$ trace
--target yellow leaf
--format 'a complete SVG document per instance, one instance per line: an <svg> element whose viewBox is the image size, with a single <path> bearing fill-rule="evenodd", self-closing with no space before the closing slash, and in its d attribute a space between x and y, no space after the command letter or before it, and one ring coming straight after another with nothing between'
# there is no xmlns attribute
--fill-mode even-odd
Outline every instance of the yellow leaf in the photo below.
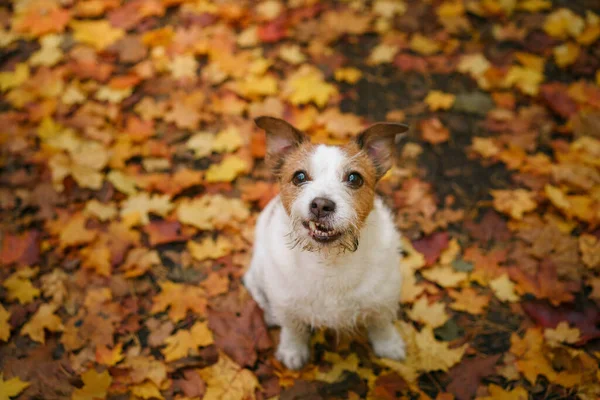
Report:
<svg viewBox="0 0 600 400"><path fill-rule="evenodd" d="M243 369L223 353L220 353L218 362L209 367L198 370L199 374L207 386L203 400L255 400L255 390L260 387L258 380L252 372L246 369Z"/></svg>
<svg viewBox="0 0 600 400"><path fill-rule="evenodd" d="M144 226L150 222L149 213L157 214L164 217L169 213L174 206L171 202L169 194L161 195L156 194L150 195L145 192L130 197L122 203L121 216L125 217L129 214L138 213L140 217L140 221Z"/></svg>
<svg viewBox="0 0 600 400"><path fill-rule="evenodd" d="M215 138L213 134L208 132L198 132L191 137L186 144L186 148L193 150L196 158L201 158L209 156L212 152L212 149Z"/></svg>
<svg viewBox="0 0 600 400"><path fill-rule="evenodd" d="M325 82L323 74L320 70L313 66L306 64L299 68L296 72L292 73L286 82L286 86L284 92L285 97L294 105L299 105L313 102L320 108L324 107L328 102L331 96L337 95L337 88L333 85Z"/></svg>
<svg viewBox="0 0 600 400"><path fill-rule="evenodd" d="M476 398L479 400L529 400L529 395L526 389L520 386L516 387L511 390L506 390L501 387L491 383L488 389L490 396Z"/></svg>
<svg viewBox="0 0 600 400"><path fill-rule="evenodd" d="M585 22L582 17L579 16L569 9L565 8L560 8L547 16L543 28L546 33L551 36L560 39L565 39L570 36L575 38L583 32L585 26Z"/></svg>
<svg viewBox="0 0 600 400"><path fill-rule="evenodd" d="M236 88L238 94L244 97L251 98L276 94L278 90L278 80L274 77L270 75L261 76L249 75L244 80L237 82Z"/></svg>
<svg viewBox="0 0 600 400"><path fill-rule="evenodd" d="M180 330L165 339L166 346L162 351L166 361L169 362L182 358L187 357L191 351L195 351L199 347L204 347L215 343L207 322L196 322L190 330Z"/></svg>
<svg viewBox="0 0 600 400"><path fill-rule="evenodd" d="M306 60L306 56L302 52L298 45L282 45L279 50L279 57L283 60L293 65L301 64Z"/></svg>
<svg viewBox="0 0 600 400"><path fill-rule="evenodd" d="M351 67L347 67L345 68L339 68L334 71L334 76L335 80L342 82L346 82L350 84L356 83L362 77L362 73L359 69Z"/></svg>
<svg viewBox="0 0 600 400"><path fill-rule="evenodd" d="M162 292L154 296L151 312L156 313L164 311L170 307L168 314L170 319L174 322L178 322L185 318L187 311L189 310L201 315L205 314L207 302L203 289L196 286L187 285L167 281L159 283Z"/></svg>
<svg viewBox="0 0 600 400"><path fill-rule="evenodd" d="M596 236L588 234L584 234L579 237L579 249L581 253L583 263L590 269L596 269L600 268L600 240Z"/></svg>
<svg viewBox="0 0 600 400"><path fill-rule="evenodd" d="M39 39L41 47L38 51L34 52L29 60L30 64L34 66L39 66L41 65L50 67L56 64L65 56L60 48L63 39L62 35L53 34L49 34Z"/></svg>
<svg viewBox="0 0 600 400"><path fill-rule="evenodd" d="M440 51L441 47L439 43L419 33L415 33L412 37L409 44L411 50L423 55L431 55L436 53Z"/></svg>
<svg viewBox="0 0 600 400"><path fill-rule="evenodd" d="M572 207L566 195L558 188L547 183L544 188L545 193L547 197L552 203L555 206L562 211L567 212Z"/></svg>
<svg viewBox="0 0 600 400"><path fill-rule="evenodd" d="M2 341L7 342L10 336L10 326L9 321L10 317L10 313L0 304L0 341Z"/></svg>
<svg viewBox="0 0 600 400"><path fill-rule="evenodd" d="M385 43L381 43L374 48L369 56L367 60L367 64L372 65L377 65L385 63L391 63L399 49L398 45L389 45Z"/></svg>
<svg viewBox="0 0 600 400"><path fill-rule="evenodd" d="M15 88L23 84L29 79L30 75L30 71L29 66L25 63L20 63L16 65L14 72L0 72L0 90L5 91L9 89Z"/></svg>
<svg viewBox="0 0 600 400"><path fill-rule="evenodd" d="M248 169L248 163L243 159L235 155L229 155L219 164L212 164L206 172L206 181L210 183L219 182L231 182L241 174L245 173Z"/></svg>
<svg viewBox="0 0 600 400"><path fill-rule="evenodd" d="M109 348L103 345L96 348L96 362L102 365L113 366L123 360L124 356L122 352L123 343L118 343L113 349L109 349Z"/></svg>
<svg viewBox="0 0 600 400"><path fill-rule="evenodd" d="M503 275L489 282L489 285L498 299L504 302L515 302L519 301L519 296L515 293L514 284L509 278L507 274L503 274Z"/></svg>
<svg viewBox="0 0 600 400"><path fill-rule="evenodd" d="M319 369L315 371L314 379L330 383L338 382L344 373L346 371L358 373L359 376L366 377L373 376L372 369L361 367L359 358L356 353L352 353L344 358L339 355L339 354L326 351L323 355L323 360L332 365L331 368L329 368L324 372Z"/></svg>
<svg viewBox="0 0 600 400"><path fill-rule="evenodd" d="M459 17L465 14L465 9L464 5L462 1L445 1L437 8L436 12L440 20L447 18Z"/></svg>
<svg viewBox="0 0 600 400"><path fill-rule="evenodd" d="M523 189L517 189L515 190L492 190L490 191L493 197L493 205L496 210L509 215L514 219L521 220L524 213L534 210L538 206L534 200L534 193Z"/></svg>
<svg viewBox="0 0 600 400"><path fill-rule="evenodd" d="M416 278L414 273L415 272L407 268L401 268L402 278L402 288L400 298L401 303L409 303L413 302L424 292L425 288L424 286L417 284Z"/></svg>
<svg viewBox="0 0 600 400"><path fill-rule="evenodd" d="M125 36L125 31L119 28L115 28L110 24L108 20L102 19L104 20L83 20L79 21L73 20L70 24L74 32L73 37L75 40L92 46L97 50L103 50L120 39Z"/></svg>
<svg viewBox="0 0 600 400"><path fill-rule="evenodd" d="M580 52L580 48L578 45L571 42L567 42L567 43L554 47L553 52L556 64L562 68L568 66L572 64L576 61L579 56Z"/></svg>
<svg viewBox="0 0 600 400"><path fill-rule="evenodd" d="M500 148L496 145L493 139L489 138L478 137L474 137L473 140L472 149L483 157L486 158L494 157L496 155L500 152Z"/></svg>
<svg viewBox="0 0 600 400"><path fill-rule="evenodd" d="M450 290L448 294L455 301L450 304L450 308L457 311L463 311L475 315L482 314L489 304L490 300L490 295L481 295L473 288L468 287L463 289L459 292L455 290Z"/></svg>
<svg viewBox="0 0 600 400"><path fill-rule="evenodd" d="M36 312L26 324L22 327L21 332L24 335L29 335L32 340L42 343L45 343L45 334L44 329L55 332L63 331L64 327L59 317L53 314L56 310L56 306L51 304L42 304Z"/></svg>
<svg viewBox="0 0 600 400"><path fill-rule="evenodd" d="M432 90L428 94L424 101L429 106L430 110L434 111L439 110L446 110L451 108L455 101L455 95L453 94L441 92L442 91Z"/></svg>
<svg viewBox="0 0 600 400"><path fill-rule="evenodd" d="M167 68L171 72L172 76L176 79L190 78L195 79L197 75L198 63L193 55L189 54L183 55L176 55L171 62L168 63Z"/></svg>
<svg viewBox="0 0 600 400"><path fill-rule="evenodd" d="M193 200L185 200L181 202L177 210L177 216L180 222L194 226L199 229L204 230L221 229L227 227L236 227L236 225L247 220L251 214L248 207L241 199L231 198L227 198L221 195L207 195Z"/></svg>
<svg viewBox="0 0 600 400"><path fill-rule="evenodd" d="M135 180L127 176L120 171L116 170L111 170L107 175L107 179L116 189L125 194L131 196L137 193L136 185Z"/></svg>
<svg viewBox="0 0 600 400"><path fill-rule="evenodd" d="M439 266L435 266L424 270L422 270L422 275L428 280L436 283L441 286L445 288L453 287L457 287L460 283L464 281L468 278L468 274L464 272L460 271L456 271L452 266L448 265L443 265Z"/></svg>
<svg viewBox="0 0 600 400"><path fill-rule="evenodd" d="M72 400L91 400L104 399L107 395L108 389L112 383L112 378L107 370L99 374L95 369L91 369L82 374L81 378L84 384L83 388L74 390L72 396Z"/></svg>
<svg viewBox="0 0 600 400"><path fill-rule="evenodd" d="M158 388L154 382L147 381L142 383L130 386L130 391L132 395L138 398L147 399L164 399Z"/></svg>
<svg viewBox="0 0 600 400"><path fill-rule="evenodd" d="M218 133L212 142L211 147L213 151L219 153L228 152L232 152L236 150L241 147L244 143L243 139L236 127L230 126L223 130Z"/></svg>
<svg viewBox="0 0 600 400"><path fill-rule="evenodd" d="M29 304L40 295L40 290L32 285L31 281L18 271L7 277L3 283L4 288L7 290L7 299L10 301L18 300L20 304Z"/></svg>
<svg viewBox="0 0 600 400"><path fill-rule="evenodd" d="M189 241L187 244L188 249L192 257L200 261L207 259L216 259L224 256L228 254L232 251L232 243L223 236L219 236L216 241L209 237L206 238L199 243Z"/></svg>
<svg viewBox="0 0 600 400"><path fill-rule="evenodd" d="M12 397L16 397L26 388L31 384L27 382L21 381L19 377L15 377L11 379L5 381L3 377L3 373L0 372L0 400L8 400Z"/></svg>
<svg viewBox="0 0 600 400"><path fill-rule="evenodd" d="M543 72L530 68L518 66L512 66L505 75L503 83L504 87L516 87L523 93L532 96L538 95L539 90L539 86L544 79L544 75Z"/></svg>
<svg viewBox="0 0 600 400"><path fill-rule="evenodd" d="M101 86L96 93L95 96L98 100L105 101L110 103L117 104L121 103L124 99L128 98L133 92L133 88L129 87L129 88L118 89L107 86Z"/></svg>
<svg viewBox="0 0 600 400"><path fill-rule="evenodd" d="M544 330L544 335L549 345L554 346L560 343L566 343L571 344L575 343L580 340L580 336L581 334L579 328L570 328L568 322L562 320L554 329L548 328Z"/></svg>
<svg viewBox="0 0 600 400"><path fill-rule="evenodd" d="M92 199L86 203L84 210L84 215L93 215L101 221L108 221L114 218L118 213L117 209L114 203L102 203L95 199Z"/></svg>
<svg viewBox="0 0 600 400"><path fill-rule="evenodd" d="M133 356L129 355L121 366L130 370L129 374L133 383L139 383L148 380L160 387L167 378L167 367L164 362L156 360L153 356Z"/></svg>
<svg viewBox="0 0 600 400"><path fill-rule="evenodd" d="M441 252L439 260L439 264L445 265L450 264L456 260L457 255L459 255L461 251L460 245L456 238L452 238L449 242L447 248Z"/></svg>
<svg viewBox="0 0 600 400"><path fill-rule="evenodd" d="M445 324L449 320L449 316L445 310L445 304L441 302L430 304L425 295L416 301L411 309L407 313L412 320L423 323L431 327L436 328Z"/></svg>

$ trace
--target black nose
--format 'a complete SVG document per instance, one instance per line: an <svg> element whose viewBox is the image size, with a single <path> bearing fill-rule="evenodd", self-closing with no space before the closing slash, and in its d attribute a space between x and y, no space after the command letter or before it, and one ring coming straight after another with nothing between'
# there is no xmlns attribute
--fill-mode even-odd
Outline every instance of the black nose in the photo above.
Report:
<svg viewBox="0 0 600 400"><path fill-rule="evenodd" d="M325 217L329 215L335 211L336 205L334 202L326 198L320 197L313 199L310 206L310 213L319 219Z"/></svg>

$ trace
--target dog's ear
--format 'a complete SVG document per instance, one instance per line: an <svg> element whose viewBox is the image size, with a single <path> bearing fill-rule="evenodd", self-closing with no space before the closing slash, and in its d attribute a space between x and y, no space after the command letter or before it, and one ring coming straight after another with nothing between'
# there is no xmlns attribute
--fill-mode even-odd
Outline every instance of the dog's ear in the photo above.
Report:
<svg viewBox="0 0 600 400"><path fill-rule="evenodd" d="M356 142L361 149L365 151L374 164L376 169L376 176L378 180L392 167L396 140L401 138L400 134L407 132L409 128L406 124L392 123L376 123L368 128L357 136Z"/></svg>
<svg viewBox="0 0 600 400"><path fill-rule="evenodd" d="M265 162L273 171L278 176L286 155L304 142L309 140L308 136L303 133L284 120L277 118L266 116L255 118L256 125L266 131L266 151Z"/></svg>

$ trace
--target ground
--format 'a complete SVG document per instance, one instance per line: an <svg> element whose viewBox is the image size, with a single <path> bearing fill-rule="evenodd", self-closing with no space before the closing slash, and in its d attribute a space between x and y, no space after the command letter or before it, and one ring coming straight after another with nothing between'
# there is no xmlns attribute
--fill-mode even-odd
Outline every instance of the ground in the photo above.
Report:
<svg viewBox="0 0 600 400"><path fill-rule="evenodd" d="M393 0L322 2L308 0L268 1L152 0L21 0L0 5L2 61L0 72L1 175L0 202L0 399L393 399L397 398L482 399L592 399L600 397L600 130L600 8L597 1L502 0L400 1ZM264 134L251 121L260 114L284 118L322 143L343 143L377 120L409 123L411 131L398 145L398 163L377 185L403 234L401 310L397 327L407 343L407 360L402 362L375 358L363 335L349 337L319 330L312 339L312 362L300 371L288 371L273 357L279 330L265 328L261 312L239 281L249 262L256 216L279 189L264 165Z"/></svg>

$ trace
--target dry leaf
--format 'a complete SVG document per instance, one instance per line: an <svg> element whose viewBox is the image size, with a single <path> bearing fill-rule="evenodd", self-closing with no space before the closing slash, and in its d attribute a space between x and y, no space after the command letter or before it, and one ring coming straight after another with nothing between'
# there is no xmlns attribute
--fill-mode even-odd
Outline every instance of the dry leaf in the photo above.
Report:
<svg viewBox="0 0 600 400"><path fill-rule="evenodd" d="M519 296L515 293L515 289L514 284L508 277L509 276L505 274L489 282L489 286L493 291L497 298L504 302L515 302L519 301Z"/></svg>
<svg viewBox="0 0 600 400"><path fill-rule="evenodd" d="M156 313L164 311L169 308L168 314L170 319L174 322L178 322L185 318L187 311L192 311L203 316L205 314L207 302L204 291L198 287L166 281L159 283L162 292L154 296L151 312Z"/></svg>
<svg viewBox="0 0 600 400"><path fill-rule="evenodd" d="M256 399L255 390L259 388L259 382L252 372L246 369L243 369L224 354L220 352L218 362L212 366L198 370L201 377L207 385L207 389L203 399L210 400L221 400Z"/></svg>
<svg viewBox="0 0 600 400"><path fill-rule="evenodd" d="M59 317L54 314L56 310L56 306L49 304L42 304L36 312L25 325L21 328L21 334L30 336L31 339L36 342L45 343L45 334L44 330L46 329L53 332L59 332L64 330L64 327Z"/></svg>
<svg viewBox="0 0 600 400"><path fill-rule="evenodd" d="M445 304L441 302L430 304L425 295L416 301L411 309L408 313L409 318L415 321L421 322L433 328L436 328L445 324L450 318L445 309Z"/></svg>
<svg viewBox="0 0 600 400"><path fill-rule="evenodd" d="M81 377L84 385L81 389L76 389L73 393L72 400L93 400L105 398L107 396L108 390L112 381L112 378L107 370L101 373L96 372L96 370L92 368L83 373Z"/></svg>
<svg viewBox="0 0 600 400"><path fill-rule="evenodd" d="M515 190L493 190L490 192L494 198L493 201L494 208L499 211L509 215L513 218L518 220L522 219L525 213L533 210L538 206L534 199L534 193L523 189L517 189Z"/></svg>

